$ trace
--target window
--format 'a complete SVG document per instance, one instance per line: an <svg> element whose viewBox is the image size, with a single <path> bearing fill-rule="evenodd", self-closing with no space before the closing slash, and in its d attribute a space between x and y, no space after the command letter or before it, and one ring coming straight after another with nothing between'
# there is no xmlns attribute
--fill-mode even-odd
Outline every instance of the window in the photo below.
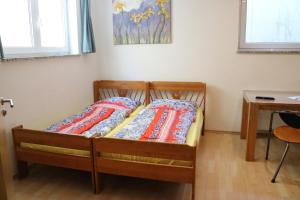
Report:
<svg viewBox="0 0 300 200"><path fill-rule="evenodd" d="M4 51L5 57L10 58L34 57L73 54L78 54L78 32L77 1L73 0L0 0L0 34Z"/></svg>
<svg viewBox="0 0 300 200"><path fill-rule="evenodd" d="M300 0L241 0L241 13L240 32L239 51L275 51L300 52Z"/></svg>

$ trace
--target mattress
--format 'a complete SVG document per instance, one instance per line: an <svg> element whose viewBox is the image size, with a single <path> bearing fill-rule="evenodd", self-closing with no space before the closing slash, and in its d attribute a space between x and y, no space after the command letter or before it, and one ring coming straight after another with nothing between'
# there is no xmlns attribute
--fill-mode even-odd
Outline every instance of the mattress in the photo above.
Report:
<svg viewBox="0 0 300 200"><path fill-rule="evenodd" d="M107 153L101 153L101 156L105 158L110 158L118 160L124 160L137 162L150 163L160 164L164 165L181 166L192 166L193 163L189 161L178 160L174 160L159 158L130 155L121 154ZM200 137L202 129L203 122L203 118L204 120L202 109L198 108L195 121L191 126L188 133L187 137L186 144L192 147L195 147L197 143L197 138ZM135 117L128 119L127 123L123 123L108 134L104 137L111 137L123 128L126 124L131 122L134 118Z"/></svg>
<svg viewBox="0 0 300 200"><path fill-rule="evenodd" d="M26 148L34 150L37 150L45 152L60 154L69 155L74 155L79 156L90 157L90 151L81 150L65 148L57 147L53 146L43 145L28 143L22 143L20 144L22 148ZM119 126L124 126L133 119L135 118L135 116L146 106L141 105L127 118L122 122ZM117 127L114 129L118 129L118 126ZM114 131L113 129L112 132ZM49 134L51 134L50 132Z"/></svg>

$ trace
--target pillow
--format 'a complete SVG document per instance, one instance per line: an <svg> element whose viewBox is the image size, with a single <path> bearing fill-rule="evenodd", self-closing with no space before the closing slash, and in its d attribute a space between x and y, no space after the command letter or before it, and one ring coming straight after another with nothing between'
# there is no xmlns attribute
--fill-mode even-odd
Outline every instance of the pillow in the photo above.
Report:
<svg viewBox="0 0 300 200"><path fill-rule="evenodd" d="M130 113L137 108L140 104L140 102L129 98L127 97L112 97L107 99L98 101L91 106L101 106L110 107L116 109L123 109L128 110L129 114Z"/></svg>
<svg viewBox="0 0 300 200"><path fill-rule="evenodd" d="M166 99L157 99L152 102L150 108L168 108L176 110L191 111L196 111L196 107L195 103L194 103L190 101L184 100Z"/></svg>

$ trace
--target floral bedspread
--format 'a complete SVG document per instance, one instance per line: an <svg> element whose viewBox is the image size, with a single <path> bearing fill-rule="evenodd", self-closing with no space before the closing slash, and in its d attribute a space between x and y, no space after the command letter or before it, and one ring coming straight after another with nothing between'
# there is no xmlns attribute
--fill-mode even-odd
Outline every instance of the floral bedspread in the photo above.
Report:
<svg viewBox="0 0 300 200"><path fill-rule="evenodd" d="M97 137L104 136L117 126L123 122L127 116L127 112L124 110L115 110L110 116L109 118L105 119L102 121L93 126L92 128L84 132L83 135L87 137L91 137L93 136Z"/></svg>
<svg viewBox="0 0 300 200"><path fill-rule="evenodd" d="M161 142L184 144L186 141L187 134L192 123L194 118L194 112L190 111L186 111L173 109L160 108L156 109L150 108L146 108L141 111L133 121L113 136L113 137L117 138L148 141Z"/></svg>
<svg viewBox="0 0 300 200"><path fill-rule="evenodd" d="M74 135L81 135L86 137L99 136L104 136L123 121L139 104L132 101L128 98L115 97L103 101L99 101L89 106L81 113L67 118L59 122L52 125L46 129L46 131Z"/></svg>

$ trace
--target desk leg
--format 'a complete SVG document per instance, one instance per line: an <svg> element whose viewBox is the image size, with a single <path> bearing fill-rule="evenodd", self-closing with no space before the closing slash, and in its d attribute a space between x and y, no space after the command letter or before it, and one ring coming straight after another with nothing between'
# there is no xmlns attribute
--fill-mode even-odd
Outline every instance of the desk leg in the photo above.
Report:
<svg viewBox="0 0 300 200"><path fill-rule="evenodd" d="M248 126L247 143L246 157L246 161L254 161L255 157L255 151L256 139L257 131L258 113L258 107L256 104L250 103L249 120Z"/></svg>
<svg viewBox="0 0 300 200"><path fill-rule="evenodd" d="M249 118L249 103L244 99L246 98L243 98L243 101L242 116L241 129L241 133L240 138L242 139L246 139L247 135Z"/></svg>

